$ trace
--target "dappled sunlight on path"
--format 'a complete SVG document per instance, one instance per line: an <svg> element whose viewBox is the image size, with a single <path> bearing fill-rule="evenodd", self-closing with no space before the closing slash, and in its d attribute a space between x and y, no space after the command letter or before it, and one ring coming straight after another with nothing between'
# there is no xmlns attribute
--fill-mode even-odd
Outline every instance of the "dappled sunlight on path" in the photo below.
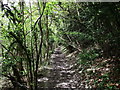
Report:
<svg viewBox="0 0 120 90"><path fill-rule="evenodd" d="M49 72L47 73L46 77L42 78L38 80L41 85L40 86L40 87L47 88L77 88L78 86L79 77L78 76L75 69L73 67L73 63L71 63L71 59L70 61L68 57L66 57L66 55L62 53L62 51L60 47L58 47L58 49L57 47L51 57L51 61L50 62L51 68L49 68ZM41 80L41 79L45 79L46 80Z"/></svg>

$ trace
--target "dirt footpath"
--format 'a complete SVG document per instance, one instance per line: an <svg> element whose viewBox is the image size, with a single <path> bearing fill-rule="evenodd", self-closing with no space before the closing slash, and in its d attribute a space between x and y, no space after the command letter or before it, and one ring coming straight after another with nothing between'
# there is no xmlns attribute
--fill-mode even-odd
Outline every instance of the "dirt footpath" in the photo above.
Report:
<svg viewBox="0 0 120 90"><path fill-rule="evenodd" d="M66 56L63 52L62 54L61 48L59 46L58 49L57 47L52 55L50 63L51 67L50 69L49 67L49 71L46 76L47 77L42 77L42 78L38 80L41 85L40 86L40 87L47 88L78 88L79 83L78 83L80 79L78 76L78 74L74 68L75 61L67 57Z"/></svg>

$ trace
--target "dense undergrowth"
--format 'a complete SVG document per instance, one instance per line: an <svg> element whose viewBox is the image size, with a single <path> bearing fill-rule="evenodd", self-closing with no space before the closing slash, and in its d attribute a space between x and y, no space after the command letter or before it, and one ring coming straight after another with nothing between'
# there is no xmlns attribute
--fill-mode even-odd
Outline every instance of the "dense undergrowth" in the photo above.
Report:
<svg viewBox="0 0 120 90"><path fill-rule="evenodd" d="M75 53L77 62L75 63L78 65L77 68L82 78L81 85L85 85L86 88L90 88L113 89L120 89L120 68L119 70L120 64L120 23L120 3L110 2L106 3L100 2L83 3L77 2L79 3L73 2L68 3L62 2L42 2L38 1L27 4L23 1L18 3L14 2L9 1L5 5L3 1L0 1L1 5L0 18L0 48L0 56L1 60L0 66L2 63L2 70L1 75L7 77L11 82L14 88L18 88L36 90L38 87L38 70L43 66L48 65L51 55L54 51L55 47L62 46L70 53L77 52Z"/></svg>
<svg viewBox="0 0 120 90"><path fill-rule="evenodd" d="M78 61L78 65L80 65L79 72L82 77L82 85L86 85L86 88L93 88L100 89L111 90L116 89L118 90L120 87L120 77L119 75L120 71L119 66L120 68L120 60L118 59L106 58L100 57L98 57L102 55L98 55L100 54L96 52L95 54L95 51L93 52L89 52L89 51L84 54L84 52L82 52L77 56L79 57Z"/></svg>

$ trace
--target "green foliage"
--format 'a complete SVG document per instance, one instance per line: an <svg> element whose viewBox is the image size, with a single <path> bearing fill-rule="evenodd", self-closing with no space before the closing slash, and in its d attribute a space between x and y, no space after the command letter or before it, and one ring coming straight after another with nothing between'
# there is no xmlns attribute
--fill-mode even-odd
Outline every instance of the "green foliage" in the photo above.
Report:
<svg viewBox="0 0 120 90"><path fill-rule="evenodd" d="M96 44L100 47L99 48L103 50L103 56L108 58L109 57L114 57L112 56L119 57L119 55L118 53L120 48L119 47L120 41L119 43L120 35L120 27L119 23L120 19L119 19L120 14L119 9L120 5L117 3L80 3L69 3L69 5L64 3L61 6L61 10L65 10L63 11L68 13L63 15L58 14L58 17L63 17L62 20L57 21L57 22L61 24L57 26L59 27L58 30L63 32L61 32L62 37L67 41L65 42L73 43L76 48L78 48L78 46L83 49L87 48L91 46L95 46L93 45ZM77 45L76 43L77 41ZM62 21L62 24L61 22Z"/></svg>
<svg viewBox="0 0 120 90"><path fill-rule="evenodd" d="M99 80L97 80L94 82L97 85L97 88L100 88L100 89L105 89L105 90L108 90L109 89L109 90L113 90L114 89L114 90L118 90L118 87L117 86L118 83L115 83L115 82L111 81L110 77L109 77L109 73L107 73L99 77ZM100 81L99 81L100 80Z"/></svg>
<svg viewBox="0 0 120 90"><path fill-rule="evenodd" d="M99 57L99 54L94 50L84 50L79 54L79 58L78 62L81 64L86 64L90 63L95 60L95 59Z"/></svg>
<svg viewBox="0 0 120 90"><path fill-rule="evenodd" d="M100 3L102 2L94 3L77 3L69 2L71 3L57 2L49 2L45 3L41 2L38 2L33 5L25 6L25 4L23 3L19 3L19 5L15 6L14 4L9 7L9 6L1 4L1 6L3 13L0 13L1 17L0 18L1 29L0 34L2 38L3 52L2 50L3 58L3 70L11 74L15 71L8 70L12 68L13 65L21 64L20 63L21 60L24 64L23 66L26 70L29 78L31 80L29 84L30 85L34 86L34 81L33 77L37 77L37 72L39 64L39 61L41 66L43 60L43 64L44 64L48 61L46 61L58 44L61 43L65 47L70 50L71 50L71 53L75 51L81 51L79 54L79 58L78 63L86 65L87 64L91 64L91 62L98 58L103 56L108 58L111 57L111 58L115 57L119 58L120 56L120 21L120 4L118 3ZM110 79L106 74L99 78L104 80L101 82L99 84L100 87L104 87L105 83ZM109 89L113 89L113 87L109 85L108 86ZM27 66L24 65L27 64Z"/></svg>

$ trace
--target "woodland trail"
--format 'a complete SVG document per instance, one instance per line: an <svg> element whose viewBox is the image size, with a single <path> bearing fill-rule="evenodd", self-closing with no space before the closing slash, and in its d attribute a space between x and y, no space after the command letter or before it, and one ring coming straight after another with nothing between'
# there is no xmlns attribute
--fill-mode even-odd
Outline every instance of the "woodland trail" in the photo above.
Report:
<svg viewBox="0 0 120 90"><path fill-rule="evenodd" d="M56 50L55 48L54 54L52 54L51 60L50 62L51 68L49 68L47 72L46 77L43 77L39 79L38 80L40 87L45 88L72 88L70 89L74 88L78 88L79 86L80 77L78 77L78 75L76 71L73 67L74 67L74 64L73 64L75 60L72 60L69 58L64 54L62 52L60 47L59 46Z"/></svg>

